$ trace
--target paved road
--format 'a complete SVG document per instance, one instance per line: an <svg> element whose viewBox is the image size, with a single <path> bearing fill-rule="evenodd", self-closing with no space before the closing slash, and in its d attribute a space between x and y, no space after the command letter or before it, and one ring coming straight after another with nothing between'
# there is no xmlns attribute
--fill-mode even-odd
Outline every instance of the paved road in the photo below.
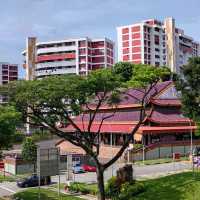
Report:
<svg viewBox="0 0 200 200"><path fill-rule="evenodd" d="M136 179L149 178L168 174L191 169L191 164L186 162L177 162L175 163L170 163L154 165L142 165L138 166L134 165L133 168L134 172L134 176ZM73 180L80 182L96 182L96 173L85 173L83 174L74 174L73 176ZM116 175L116 172L118 168L122 166L122 165L117 164L107 169L104 176L106 182L112 175ZM60 177L61 183L65 183L66 181L66 176L64 172ZM56 176L54 177L52 177L52 181L56 182L58 181L58 177Z"/></svg>
<svg viewBox="0 0 200 200"><path fill-rule="evenodd" d="M21 191L22 189L18 187L17 186L15 182L2 182L4 183L0 183L0 197L12 195L17 192Z"/></svg>

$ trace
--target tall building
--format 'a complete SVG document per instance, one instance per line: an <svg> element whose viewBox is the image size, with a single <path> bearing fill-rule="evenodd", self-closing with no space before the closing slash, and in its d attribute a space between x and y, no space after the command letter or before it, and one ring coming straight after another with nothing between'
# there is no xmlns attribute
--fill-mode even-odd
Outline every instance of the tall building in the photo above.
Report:
<svg viewBox="0 0 200 200"><path fill-rule="evenodd" d="M170 67L171 71L178 73L180 72L180 67L187 63L189 58L193 56L200 56L200 44L194 41L192 37L185 35L184 30L177 28L175 24L175 20L172 18L166 18L163 22L153 19L143 21L143 22L125 26L117 27L118 39L118 61L126 61L131 62L137 64L141 63L144 64L148 64L158 66L166 66Z"/></svg>
<svg viewBox="0 0 200 200"><path fill-rule="evenodd" d="M9 83L10 81L14 81L18 79L18 65L16 64L11 64L7 62L0 62L0 85ZM0 96L0 103L3 103L7 101L7 98L4 96Z"/></svg>
<svg viewBox="0 0 200 200"><path fill-rule="evenodd" d="M111 67L114 63L114 42L106 38L102 39L92 39L85 37L87 38L71 39L56 41L40 42L36 43L35 48L36 54L33 53L34 48L31 43L29 37L29 43L26 48L29 51L25 50L22 54L26 55L26 60L24 66L26 69L26 71L34 64L35 72L31 74L37 78L41 78L45 76L53 75L68 74L75 74L86 75L92 70L102 68ZM32 59L32 58L35 58L35 64Z"/></svg>

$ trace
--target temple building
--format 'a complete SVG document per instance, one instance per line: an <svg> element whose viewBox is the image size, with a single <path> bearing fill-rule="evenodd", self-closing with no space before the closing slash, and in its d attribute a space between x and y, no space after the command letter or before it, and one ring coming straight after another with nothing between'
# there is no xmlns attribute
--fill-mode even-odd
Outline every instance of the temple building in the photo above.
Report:
<svg viewBox="0 0 200 200"><path fill-rule="evenodd" d="M143 119L143 123L135 134L133 143L138 143L144 145L146 151L153 146L154 150L158 147L164 146L167 147L184 145L184 149L185 155L189 150L190 141L191 135L196 142L194 134L196 127L193 121L183 115L181 111L181 103L178 96L179 96L172 81L165 81L167 82L158 83L150 92L146 99L146 113ZM103 117L110 116L103 123L100 130L101 136L101 149L100 156L105 157L106 155L110 155L111 148L113 152L112 156L117 151L127 138L140 119L141 101L144 95L144 91L137 89L130 89L121 96L121 100L116 109L115 108L105 105L100 108L91 127L91 132L96 133L98 130ZM82 131L89 124L89 114L85 113L82 119L83 114L75 118L76 123ZM73 147L67 141L62 141L57 144L65 154L72 151ZM76 131L70 124L65 128L66 134L71 133ZM83 152L76 149L79 153ZM182 149L180 153L183 153Z"/></svg>

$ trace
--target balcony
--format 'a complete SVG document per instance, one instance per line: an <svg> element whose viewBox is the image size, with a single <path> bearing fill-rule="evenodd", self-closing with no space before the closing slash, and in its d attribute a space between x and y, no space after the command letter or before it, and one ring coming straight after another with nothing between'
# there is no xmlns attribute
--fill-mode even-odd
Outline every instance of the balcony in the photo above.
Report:
<svg viewBox="0 0 200 200"><path fill-rule="evenodd" d="M38 63L36 66L37 69L44 68L52 67L53 68L59 66L71 66L76 65L76 61L74 60L72 61L62 61L52 62Z"/></svg>
<svg viewBox="0 0 200 200"><path fill-rule="evenodd" d="M54 61L58 60L73 59L77 58L76 57L75 53L64 53L66 54L62 54L46 55L42 55L37 57L37 62L53 61L56 60Z"/></svg>
<svg viewBox="0 0 200 200"><path fill-rule="evenodd" d="M37 54L54 53L55 51L55 53L60 52L71 51L75 51L76 50L76 46L75 45L73 46L66 46L56 47L42 48L37 50Z"/></svg>
<svg viewBox="0 0 200 200"><path fill-rule="evenodd" d="M76 67L74 67L72 68L58 69L46 70L36 71L36 75L37 77L40 76L56 75L65 74L76 74Z"/></svg>

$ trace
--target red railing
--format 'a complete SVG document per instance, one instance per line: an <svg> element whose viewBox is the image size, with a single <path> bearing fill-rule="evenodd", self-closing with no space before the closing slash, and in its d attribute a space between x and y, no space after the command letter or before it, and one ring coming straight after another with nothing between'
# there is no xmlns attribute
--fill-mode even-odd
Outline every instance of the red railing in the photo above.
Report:
<svg viewBox="0 0 200 200"><path fill-rule="evenodd" d="M49 61L54 60L58 60L71 59L75 59L76 56L75 53L67 53L65 54L61 54L47 55L42 55L37 57L37 62Z"/></svg>

